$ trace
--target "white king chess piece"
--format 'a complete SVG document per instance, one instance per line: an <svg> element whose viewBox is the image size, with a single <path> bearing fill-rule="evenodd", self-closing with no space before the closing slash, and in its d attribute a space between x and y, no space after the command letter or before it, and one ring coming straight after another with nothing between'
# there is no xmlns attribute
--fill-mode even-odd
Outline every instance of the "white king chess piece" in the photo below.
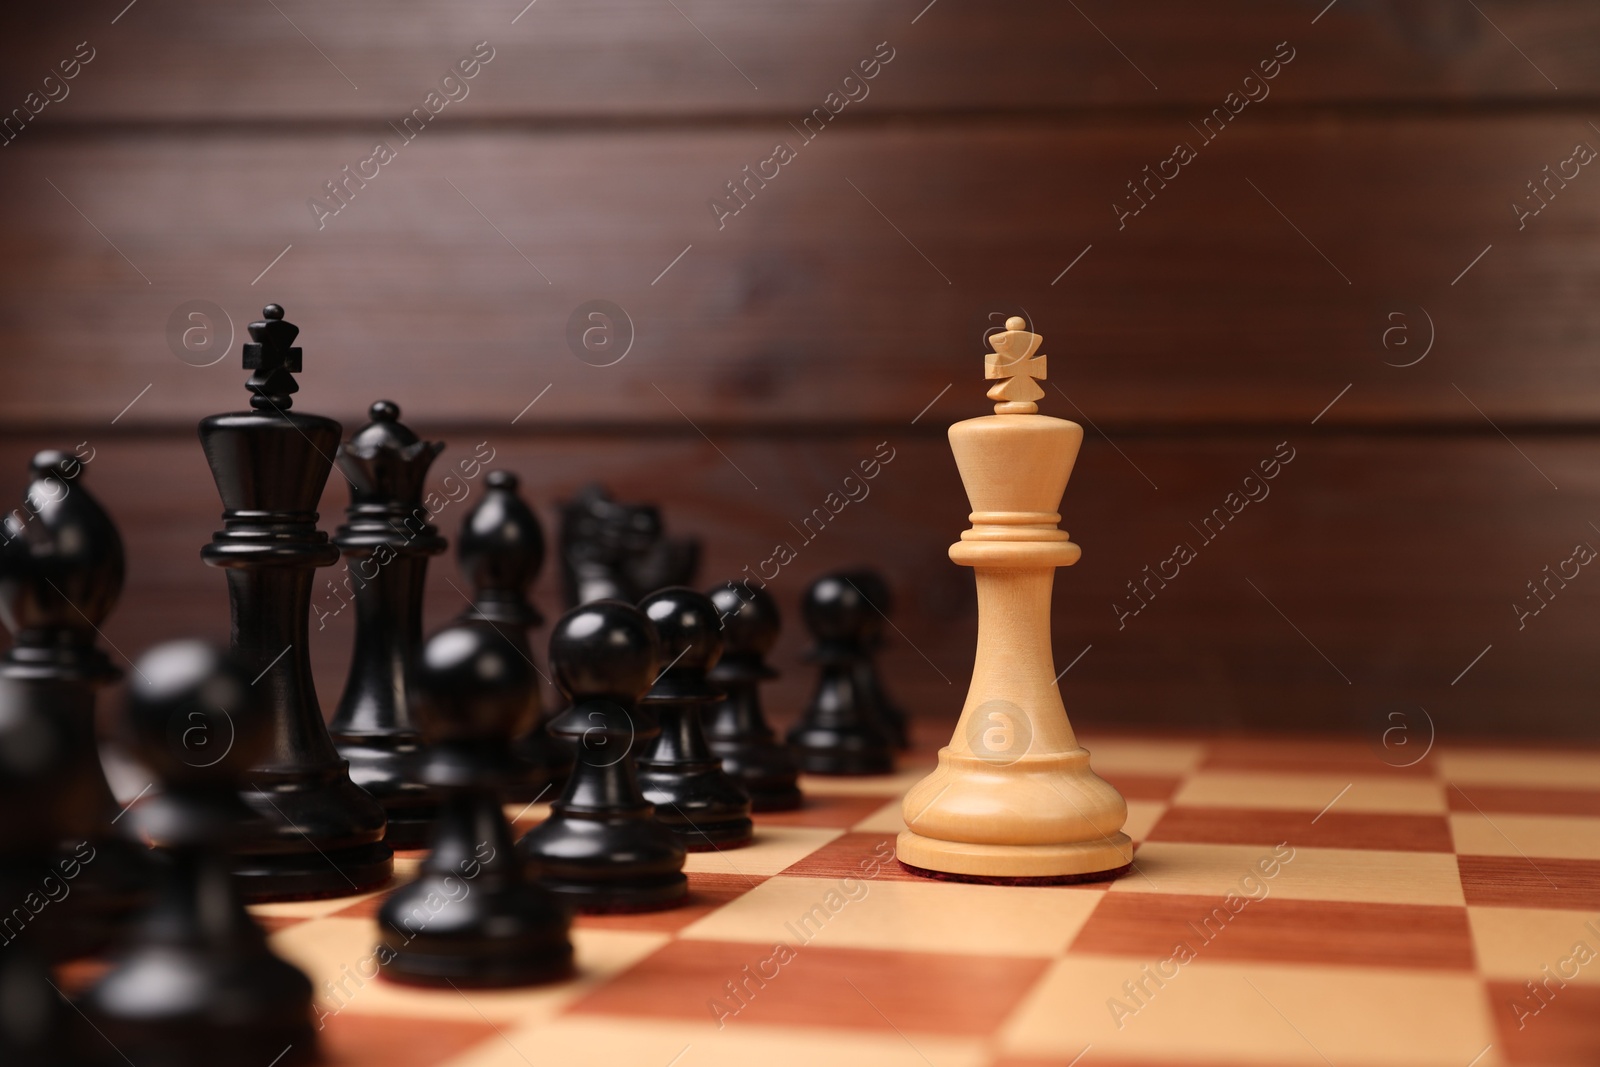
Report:
<svg viewBox="0 0 1600 1067"><path fill-rule="evenodd" d="M970 687L952 742L940 751L937 769L908 792L902 807L907 828L897 839L897 858L919 874L968 881L1035 884L1114 878L1132 862L1133 844L1122 830L1128 812L1123 796L1091 770L1088 751L1079 746L1058 691L1052 652L1050 608L1055 570L1076 563L1082 551L1058 525L1060 503L1084 435L1078 423L1039 414L1035 401L1045 394L1033 379L1046 377L1046 356L1036 354L1043 337L1027 331L1024 319L1015 316L989 341L995 352L986 356L986 378L1001 380L987 392L996 413L952 424L948 436L971 506L970 527L948 551L954 563L974 568L979 612L977 650Z"/></svg>

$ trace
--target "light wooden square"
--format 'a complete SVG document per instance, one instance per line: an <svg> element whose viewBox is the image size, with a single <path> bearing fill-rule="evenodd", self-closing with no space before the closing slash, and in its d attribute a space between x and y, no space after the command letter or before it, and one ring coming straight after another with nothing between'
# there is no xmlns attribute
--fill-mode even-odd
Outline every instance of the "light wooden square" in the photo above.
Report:
<svg viewBox="0 0 1600 1067"><path fill-rule="evenodd" d="M1015 887L933 882L778 877L771 879L685 929L681 937L777 944L812 944L832 948L874 948L909 952L930 951L996 956L1052 956L1063 952L1100 901L1100 892L1044 887Z"/></svg>
<svg viewBox="0 0 1600 1067"><path fill-rule="evenodd" d="M1496 1040L1480 983L1471 976L1422 971L1400 972L1360 968L1326 968L1208 962L1202 957L1182 966L1159 987L1146 978L1147 993L1136 1005L1122 984L1142 980L1141 968L1156 961L1118 957L1073 955L1055 963L1002 1031L1002 1046L1009 1052L1067 1062L1091 1045L1094 1063L1164 1062L1180 1050L1183 1063L1391 1065L1398 1067L1484 1067L1501 1062L1494 1049L1476 1059ZM1126 1015L1113 1012L1113 998L1138 1012Z"/></svg>

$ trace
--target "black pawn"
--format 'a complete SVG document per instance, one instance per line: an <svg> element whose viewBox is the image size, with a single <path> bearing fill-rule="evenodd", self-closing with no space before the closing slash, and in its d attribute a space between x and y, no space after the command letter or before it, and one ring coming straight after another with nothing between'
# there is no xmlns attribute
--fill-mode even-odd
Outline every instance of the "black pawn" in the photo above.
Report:
<svg viewBox="0 0 1600 1067"><path fill-rule="evenodd" d="M721 698L722 692L707 681L706 674L717 662L723 649L716 609L710 599L690 588L669 586L646 597L639 606L658 632L663 670L640 703L657 716L661 734L638 756L639 775L645 798L656 806L658 819L679 835L689 852L731 848L748 844L753 834L750 799L707 746L701 712L710 701Z"/></svg>
<svg viewBox="0 0 1600 1067"><path fill-rule="evenodd" d="M136 752L166 787L130 811L127 822L162 853L161 883L149 912L104 976L85 994L81 1007L89 1019L128 1062L155 1067L210 1067L225 1050L257 1050L264 1058L282 1054L279 1063L307 1063L315 1057L311 982L303 973L271 952L264 934L244 909L230 867L227 844L245 828L269 829L240 798L238 788L249 767L269 749L272 726L246 668L202 642L180 641L160 646L140 659L127 701L127 718Z"/></svg>
<svg viewBox="0 0 1600 1067"><path fill-rule="evenodd" d="M282 307L268 304L244 348L252 411L209 416L199 424L200 440L224 506L223 527L200 552L204 563L225 570L229 590L232 652L265 695L272 744L247 774L241 796L273 828L266 838L238 843L234 869L247 900L258 902L337 896L379 887L392 875L392 850L383 841L387 821L381 804L351 781L347 763L334 748L315 693L309 657L309 612L314 570L337 563L340 551L317 526L317 509L343 429L334 419L290 411L302 349L292 346L299 329L284 320Z"/></svg>
<svg viewBox="0 0 1600 1067"><path fill-rule="evenodd" d="M577 755L573 772L547 820L526 833L517 846L545 885L583 912L635 912L674 907L686 900L685 849L678 837L654 818L654 808L641 794L634 764L634 748L656 738L657 727L649 712L636 706L659 669L656 631L640 611L620 601L602 600L572 609L557 622L550 640L550 658L557 683L572 703L550 723L551 733L569 744Z"/></svg>
<svg viewBox="0 0 1600 1067"><path fill-rule="evenodd" d="M371 422L340 448L335 461L350 484L351 499L346 519L333 538L346 562L356 608L354 649L347 684L329 729L338 751L349 763L351 779L382 803L388 820L385 842L392 848L416 849L425 844L438 799L420 777L421 737L413 714L414 665L421 649L424 578L430 557L443 551L447 543L427 521L422 499L427 471L444 444L424 442L400 422L398 405L380 400L370 407Z"/></svg>
<svg viewBox="0 0 1600 1067"><path fill-rule="evenodd" d="M426 643L418 670L419 716L428 744L424 777L443 796L428 853L416 877L385 900L378 917L382 940L377 955L386 978L421 985L518 986L563 978L573 970L568 912L553 894L527 879L500 801L502 789L522 772L509 748L510 738L529 723L529 691L537 683L531 666L490 623L462 619L440 630Z"/></svg>
<svg viewBox="0 0 1600 1067"><path fill-rule="evenodd" d="M109 1051L88 1027L76 1023L76 1016L54 989L47 961L51 942L62 934L63 902L88 870L81 863L65 867L56 852L60 840L89 833L99 820L101 798L77 769L80 763L81 736L55 705L66 682L0 678L0 899L6 902L0 930L0 1062L9 1067L76 1067L93 1061L87 1053Z"/></svg>
<svg viewBox="0 0 1600 1067"><path fill-rule="evenodd" d="M849 571L846 577L867 600L870 610L863 640L866 653L860 662L858 684L869 702L878 709L883 724L898 749L910 749L909 721L906 713L888 694L883 684L875 653L883 646L885 630L893 611L892 591L882 573L870 567Z"/></svg>
<svg viewBox="0 0 1600 1067"><path fill-rule="evenodd" d="M87 843L96 860L77 882L70 905L75 920L50 946L62 958L91 952L108 944L147 898L150 875L146 850L114 833L111 822L120 814L100 761L95 726L96 692L122 675L96 644L99 629L114 608L124 585L125 567L123 542L111 518L83 484L86 467L75 457L53 449L34 455L24 504L7 515L0 555L0 614L16 638L0 661L0 677L54 683L54 712L66 722L74 740L69 774L95 801L95 815L84 837L63 843L65 856Z"/></svg>
<svg viewBox="0 0 1600 1067"><path fill-rule="evenodd" d="M826 575L813 582L803 598L803 617L816 642L809 657L820 666L816 690L801 719L787 734L803 771L816 774L853 775L886 774L893 770L893 742L871 689L862 685L863 665L869 654L867 643L875 612L859 588L844 574Z"/></svg>
<svg viewBox="0 0 1600 1067"><path fill-rule="evenodd" d="M777 640L782 620L775 599L763 589L730 582L708 593L721 621L724 647L722 656L706 676L712 685L722 688L725 695L706 706L704 727L710 751L722 760L723 767L750 796L753 812L792 810L802 805L802 795L797 783L798 765L791 751L776 736L765 720L759 692L761 682L778 676L765 660Z"/></svg>
<svg viewBox="0 0 1600 1067"><path fill-rule="evenodd" d="M519 479L511 471L493 470L485 476L485 493L464 519L457 544L458 567L473 588L472 603L461 618L486 621L497 626L531 665L535 664L529 633L545 621L528 594L543 565L546 550L543 529L536 515L519 494ZM530 727L513 744L522 770L507 783L505 796L512 801L532 801L559 788L570 769L570 755L550 735L537 684L529 692Z"/></svg>

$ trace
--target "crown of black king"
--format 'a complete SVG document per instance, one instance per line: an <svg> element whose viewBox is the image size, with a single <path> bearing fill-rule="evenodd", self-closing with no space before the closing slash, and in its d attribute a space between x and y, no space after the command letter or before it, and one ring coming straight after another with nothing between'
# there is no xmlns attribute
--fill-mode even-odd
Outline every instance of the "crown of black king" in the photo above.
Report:
<svg viewBox="0 0 1600 1067"><path fill-rule="evenodd" d="M293 375L301 371L302 349L293 345L300 328L284 320L284 310L281 305L269 304L263 308L263 319L250 324L248 329L253 341L243 346L243 368L254 372L245 385L252 393L251 406L259 410L286 410L292 406L292 394L298 390L298 384Z"/></svg>
<svg viewBox="0 0 1600 1067"><path fill-rule="evenodd" d="M209 416L199 422L199 437L223 505L224 528L207 548L208 557L288 559L290 546L303 545L318 567L337 560L337 551L317 527L317 507L343 433L339 421L291 409L291 394L299 389L293 375L301 369L301 349L292 345L300 329L285 320L282 305L267 304L262 319L249 325L252 341L243 345L243 367L253 372L245 385L251 393L251 410Z"/></svg>

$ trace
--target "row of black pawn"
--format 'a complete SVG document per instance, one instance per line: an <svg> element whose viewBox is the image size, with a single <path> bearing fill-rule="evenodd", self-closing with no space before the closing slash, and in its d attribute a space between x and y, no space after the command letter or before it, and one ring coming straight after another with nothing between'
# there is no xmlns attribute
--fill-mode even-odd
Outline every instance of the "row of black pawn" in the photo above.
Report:
<svg viewBox="0 0 1600 1067"><path fill-rule="evenodd" d="M724 631L751 647L770 643L777 617L765 592L726 589L714 598L680 587L657 591L638 606L605 599L571 610L554 627L549 650L557 684L570 702L545 728L569 747L574 767L549 817L515 842L502 806L503 789L521 772L509 742L527 727L537 669L499 625L480 619L458 619L426 641L416 670L417 718L427 740L421 775L441 798L428 853L416 878L393 893L380 908L376 959L389 979L424 985L503 986L559 980L574 968L569 932L571 911L635 911L675 906L687 897L686 850L744 845L753 836L749 796L726 771L701 732L700 707L722 695L707 676L719 662ZM95 1033L69 1028L33 932L0 961L9 1064L133 1063L177 1067L212 1062L218 1048L282 1049L282 1063L307 1062L315 1050L311 981L273 953L243 905L231 873L226 844L256 817L238 796L246 773L269 745L270 720L246 671L229 656L198 641L156 647L136 664L126 708L127 736L165 788L128 811L129 829L158 848L158 887L151 909L110 970L75 1004ZM8 900L26 895L59 839L91 830L95 798L70 795L81 777L67 773L76 744L66 720L53 712L49 685L0 679L0 821L7 833L0 876ZM213 759L195 760L195 732L226 741Z"/></svg>

